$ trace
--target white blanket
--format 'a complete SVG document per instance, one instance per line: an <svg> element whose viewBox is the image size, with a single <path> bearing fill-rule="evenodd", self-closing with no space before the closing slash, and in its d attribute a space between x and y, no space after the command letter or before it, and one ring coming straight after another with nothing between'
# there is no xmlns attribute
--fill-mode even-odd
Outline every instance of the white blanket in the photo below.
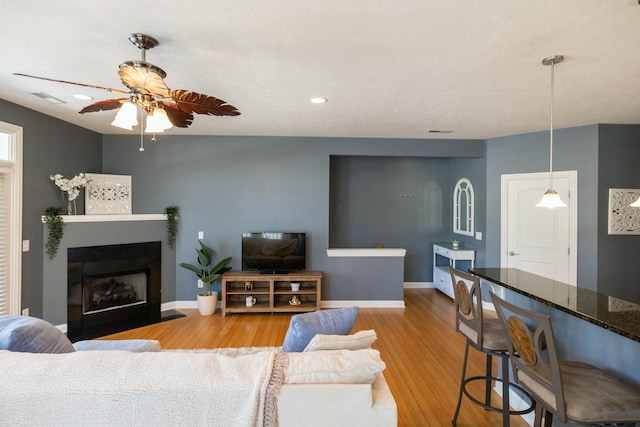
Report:
<svg viewBox="0 0 640 427"><path fill-rule="evenodd" d="M171 351L140 353L117 351L92 351L63 354L35 354L0 351L0 426L200 426L263 426L264 404L277 350L269 348L258 351Z"/></svg>

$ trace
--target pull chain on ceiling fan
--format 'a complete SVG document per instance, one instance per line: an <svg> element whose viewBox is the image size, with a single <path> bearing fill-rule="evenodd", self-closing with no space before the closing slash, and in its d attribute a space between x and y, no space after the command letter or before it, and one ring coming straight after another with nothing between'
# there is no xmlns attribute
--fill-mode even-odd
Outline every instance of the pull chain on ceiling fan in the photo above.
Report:
<svg viewBox="0 0 640 427"><path fill-rule="evenodd" d="M141 50L141 61L126 61L120 65L118 73L121 81L130 91L126 91L105 87L16 73L14 75L104 90L109 92L129 96L96 102L83 108L80 113L103 111L118 109L116 116L111 124L127 130L133 130L133 126L138 126L137 114L139 109L146 111L147 115L145 132L153 134L163 132L173 126L185 128L192 124L194 114L221 116L237 116L241 113L233 106L215 97L181 89L172 90L165 84L164 79L167 75L164 70L146 61L146 51L159 45L158 40L150 36L139 33L129 34L129 40ZM145 151L141 144L140 151Z"/></svg>

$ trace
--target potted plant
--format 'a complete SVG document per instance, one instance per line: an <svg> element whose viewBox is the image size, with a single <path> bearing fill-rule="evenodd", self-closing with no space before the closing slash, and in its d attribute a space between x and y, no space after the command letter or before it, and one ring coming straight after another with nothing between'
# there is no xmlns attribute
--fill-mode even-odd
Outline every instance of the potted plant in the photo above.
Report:
<svg viewBox="0 0 640 427"><path fill-rule="evenodd" d="M202 281L203 287L203 292L197 294L198 308L201 315L210 315L214 313L217 305L218 293L211 290L211 285L222 277L223 273L232 269L228 265L232 257L227 257L211 267L214 251L205 244L202 240L197 240L200 245L200 249L196 249L198 266L188 263L179 263L180 266L195 273L198 278Z"/></svg>

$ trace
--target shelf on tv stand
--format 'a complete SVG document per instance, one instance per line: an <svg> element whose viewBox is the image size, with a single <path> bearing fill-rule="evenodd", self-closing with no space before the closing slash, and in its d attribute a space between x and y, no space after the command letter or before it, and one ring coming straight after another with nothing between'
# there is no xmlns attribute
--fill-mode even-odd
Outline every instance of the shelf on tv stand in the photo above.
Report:
<svg viewBox="0 0 640 427"><path fill-rule="evenodd" d="M232 272L224 273L222 280L222 314L223 318L227 313L238 313L293 312L298 313L320 310L322 273L315 271L288 272L284 274L261 274L261 272ZM246 306L246 299L249 295L256 298L256 304L252 306ZM300 282L300 287L299 291L292 291L291 282ZM288 302L296 295L300 301L300 305L292 305Z"/></svg>

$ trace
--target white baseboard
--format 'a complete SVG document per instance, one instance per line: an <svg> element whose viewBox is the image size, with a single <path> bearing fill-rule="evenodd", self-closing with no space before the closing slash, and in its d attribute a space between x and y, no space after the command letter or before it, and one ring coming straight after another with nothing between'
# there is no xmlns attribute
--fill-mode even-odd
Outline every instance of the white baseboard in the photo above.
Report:
<svg viewBox="0 0 640 427"><path fill-rule="evenodd" d="M356 306L363 308L404 308L405 306L404 300L368 300L364 301L358 300L346 300L342 301L334 300L329 301L321 301L321 308L340 308Z"/></svg>
<svg viewBox="0 0 640 427"><path fill-rule="evenodd" d="M167 303L163 303L160 310L164 311L168 309L196 309L198 308L197 303L197 301L193 300L194 301L189 300L187 301L175 301ZM220 301L218 301L218 306L220 305ZM165 308L165 306L169 307L171 308Z"/></svg>
<svg viewBox="0 0 640 427"><path fill-rule="evenodd" d="M176 305L177 302L175 301L171 301L173 302L162 303L161 306L161 311L166 311L178 308Z"/></svg>
<svg viewBox="0 0 640 427"><path fill-rule="evenodd" d="M419 288L433 288L435 287L433 283L434 282L404 282L404 288L406 289Z"/></svg>
<svg viewBox="0 0 640 427"><path fill-rule="evenodd" d="M530 403L524 400L521 396L510 389L509 396L509 406L514 410L519 411L524 410L530 406ZM534 420L534 415L533 411L528 413L520 416L528 425L533 426ZM502 398L502 385L498 386L494 386L494 391Z"/></svg>
<svg viewBox="0 0 640 427"><path fill-rule="evenodd" d="M355 306L373 308L404 308L405 304L403 300L395 301L397 300L350 300L333 300L329 301L321 301L321 308L341 308ZM197 309L197 301L174 301L174 302L162 304L162 311L169 309ZM222 306L221 305L220 301L218 301L218 307Z"/></svg>
<svg viewBox="0 0 640 427"><path fill-rule="evenodd" d="M391 300L370 300L365 301L353 300L348 300L344 301L321 301L321 308L340 308L356 306L360 307L377 308L404 308L405 304L403 300L399 301ZM166 311L176 309L198 309L197 302L188 300L186 301L175 301L163 303L161 305L161 311ZM68 329L66 323L54 326L66 335ZM218 307L221 308L221 302L218 300Z"/></svg>

